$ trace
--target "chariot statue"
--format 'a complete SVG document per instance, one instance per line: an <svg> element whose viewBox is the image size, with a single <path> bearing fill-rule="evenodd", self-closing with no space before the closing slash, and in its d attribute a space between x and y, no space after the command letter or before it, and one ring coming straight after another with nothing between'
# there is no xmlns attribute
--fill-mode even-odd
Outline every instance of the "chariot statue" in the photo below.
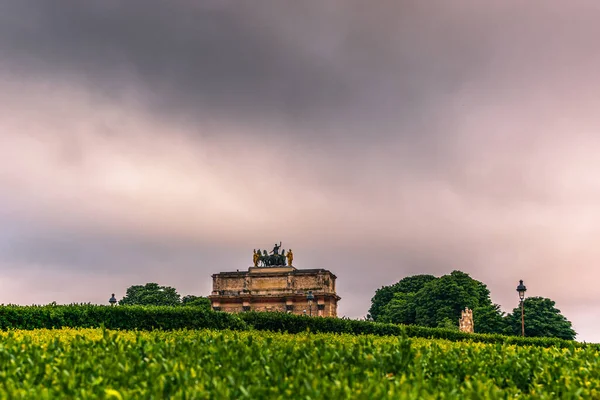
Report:
<svg viewBox="0 0 600 400"><path fill-rule="evenodd" d="M280 251L282 244L281 240L280 243L274 245L273 250L269 253L265 250L258 249L258 250L255 249L253 253L253 265L256 267L273 267L291 265L293 258L293 254L291 249L286 253L285 248Z"/></svg>

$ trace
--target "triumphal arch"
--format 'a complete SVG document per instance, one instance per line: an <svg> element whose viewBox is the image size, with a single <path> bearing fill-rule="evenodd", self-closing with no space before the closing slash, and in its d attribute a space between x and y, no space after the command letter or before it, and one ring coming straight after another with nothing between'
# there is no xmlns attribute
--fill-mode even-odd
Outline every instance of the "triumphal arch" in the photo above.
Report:
<svg viewBox="0 0 600 400"><path fill-rule="evenodd" d="M212 293L209 297L214 310L236 313L247 311L264 311L283 312L310 316L337 317L337 304L340 298L336 293L336 276L328 270L322 269L296 269L293 265L294 254L290 248L287 252L281 248L281 242L274 246L270 252L255 249L252 256L253 266L249 267L247 271L223 272L212 275L213 281Z"/></svg>

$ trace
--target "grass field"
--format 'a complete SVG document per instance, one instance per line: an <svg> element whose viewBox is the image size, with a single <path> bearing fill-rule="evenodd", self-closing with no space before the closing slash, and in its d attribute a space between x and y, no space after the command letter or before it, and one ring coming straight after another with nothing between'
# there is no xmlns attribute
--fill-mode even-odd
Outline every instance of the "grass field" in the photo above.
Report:
<svg viewBox="0 0 600 400"><path fill-rule="evenodd" d="M600 398L600 355L596 349L548 348L405 338L302 333L294 335L255 331L236 332L207 330L159 332L108 331L100 329L62 329L54 330L15 331L0 333L0 398L63 399L67 398L158 399L258 399L267 398L296 399L419 399L434 398L455 399L510 398L563 399Z"/></svg>

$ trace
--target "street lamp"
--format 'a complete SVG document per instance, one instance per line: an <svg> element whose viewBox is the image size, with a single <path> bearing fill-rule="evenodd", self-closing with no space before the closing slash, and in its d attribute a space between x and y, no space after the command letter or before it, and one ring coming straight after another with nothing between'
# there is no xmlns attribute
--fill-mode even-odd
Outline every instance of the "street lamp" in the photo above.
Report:
<svg viewBox="0 0 600 400"><path fill-rule="evenodd" d="M115 296L114 292L109 300L109 304L110 302L111 306L115 305L115 304L117 301L115 297Z"/></svg>
<svg viewBox="0 0 600 400"><path fill-rule="evenodd" d="M520 280L520 282L516 289L519 295L521 308L521 312L522 332L522 336L525 336L524 321L524 301L525 293L527 289L525 285L523 284L523 280Z"/></svg>
<svg viewBox="0 0 600 400"><path fill-rule="evenodd" d="M307 295L307 299L309 307L309 316L312 316L312 303L314 299L314 295L313 295L312 291L308 291Z"/></svg>

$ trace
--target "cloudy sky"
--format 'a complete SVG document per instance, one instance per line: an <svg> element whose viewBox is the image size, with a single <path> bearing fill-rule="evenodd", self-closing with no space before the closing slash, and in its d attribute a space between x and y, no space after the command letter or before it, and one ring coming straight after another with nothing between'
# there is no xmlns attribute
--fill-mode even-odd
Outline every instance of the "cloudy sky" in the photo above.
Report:
<svg viewBox="0 0 600 400"><path fill-rule="evenodd" d="M209 295L212 273L248 268L253 248L266 248L281 240L284 248L293 248L297 268L328 268L338 276L339 313L351 317L364 317L375 289L416 273L445 274L457 268L488 284L494 301L507 311L517 305L517 281L524 278L529 294L550 297L573 324L580 340L600 342L599 246L600 209L600 2L591 1L335 1L117 0L89 1L0 0L0 303L106 302L113 291L120 298L129 285L153 282L176 287L181 294Z"/></svg>

